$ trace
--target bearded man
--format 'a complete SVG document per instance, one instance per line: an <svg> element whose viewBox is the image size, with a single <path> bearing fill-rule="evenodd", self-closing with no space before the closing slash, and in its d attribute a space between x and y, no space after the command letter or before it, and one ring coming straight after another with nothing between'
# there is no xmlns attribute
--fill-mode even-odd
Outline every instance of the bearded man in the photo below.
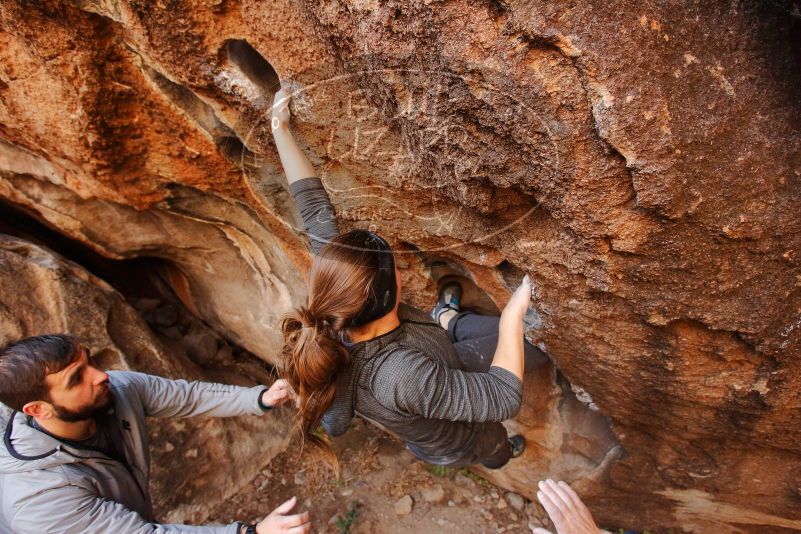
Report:
<svg viewBox="0 0 801 534"><path fill-rule="evenodd" d="M19 534L62 533L67 534L90 533L162 533L243 534L247 532L303 534L310 531L309 513L289 515L296 502L295 497L284 503L256 526L237 522L222 526L159 525L154 522L148 486L150 460L145 417L185 417L197 415L228 417L250 414L258 416L291 398L291 390L282 379L270 386L247 388L218 384L167 379L135 372L103 371L92 364L89 351L72 336L60 334L31 337L0 349L0 402L11 409L0 406L0 421L5 422L4 444L0 446L0 533L14 532Z"/></svg>

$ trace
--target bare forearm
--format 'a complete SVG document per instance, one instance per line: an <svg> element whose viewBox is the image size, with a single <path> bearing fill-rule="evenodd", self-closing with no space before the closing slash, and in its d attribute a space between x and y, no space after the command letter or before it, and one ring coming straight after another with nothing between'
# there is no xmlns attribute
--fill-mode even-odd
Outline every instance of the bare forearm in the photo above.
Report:
<svg viewBox="0 0 801 534"><path fill-rule="evenodd" d="M274 140L276 144L280 159L289 184L301 179L316 176L316 172L312 164L298 145L289 129L288 125L282 125L273 131Z"/></svg>
<svg viewBox="0 0 801 534"><path fill-rule="evenodd" d="M492 365L503 368L513 374L522 381L524 372L524 356L523 317L527 311L531 296L531 280L527 274L512 295L501 315L499 330L499 339Z"/></svg>
<svg viewBox="0 0 801 534"><path fill-rule="evenodd" d="M498 342L494 357L491 365L503 368L507 370L516 376L522 381L524 372L524 349L523 326L522 318L517 314L507 314L505 310L501 317L499 328L499 335Z"/></svg>

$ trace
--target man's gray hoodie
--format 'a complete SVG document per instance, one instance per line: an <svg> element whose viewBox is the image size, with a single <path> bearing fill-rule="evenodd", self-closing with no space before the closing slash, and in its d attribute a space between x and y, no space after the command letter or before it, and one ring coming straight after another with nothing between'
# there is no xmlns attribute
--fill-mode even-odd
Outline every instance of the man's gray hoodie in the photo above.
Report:
<svg viewBox="0 0 801 534"><path fill-rule="evenodd" d="M238 523L216 526L161 525L154 523L148 489L150 458L145 417L185 417L199 415L222 417L263 414L258 402L265 386L246 388L217 384L168 379L134 372L113 371L108 373L110 391L114 400L114 418L117 425L116 433L127 461L126 465L96 451L68 446L32 426L29 417L0 405L0 428L5 429L3 443L0 447L0 533L32 534L53 533L75 534L108 533L122 534L169 533L237 534Z"/></svg>

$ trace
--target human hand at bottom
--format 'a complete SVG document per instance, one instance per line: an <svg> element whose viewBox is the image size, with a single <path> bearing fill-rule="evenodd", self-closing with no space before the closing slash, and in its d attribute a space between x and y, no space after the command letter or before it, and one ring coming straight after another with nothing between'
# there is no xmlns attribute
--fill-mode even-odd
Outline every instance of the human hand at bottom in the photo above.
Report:
<svg viewBox="0 0 801 534"><path fill-rule="evenodd" d="M539 489L537 497L552 521L558 534L597 534L605 532L598 528L588 509L568 484L562 481L556 482L549 479L544 481L540 481L538 485ZM553 534L549 531L541 528L533 528L533 534Z"/></svg>
<svg viewBox="0 0 801 534"><path fill-rule="evenodd" d="M266 518L256 525L256 534L306 534L311 532L311 526L309 514L308 512L292 515L288 515L297 503L297 498L293 497L282 504L269 514Z"/></svg>

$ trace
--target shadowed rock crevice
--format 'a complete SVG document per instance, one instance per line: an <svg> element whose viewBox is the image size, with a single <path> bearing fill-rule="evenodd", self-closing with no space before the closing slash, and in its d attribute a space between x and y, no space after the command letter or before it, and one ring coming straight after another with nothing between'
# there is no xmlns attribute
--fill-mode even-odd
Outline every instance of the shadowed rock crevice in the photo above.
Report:
<svg viewBox="0 0 801 534"><path fill-rule="evenodd" d="M251 167L255 159L253 153L249 151L238 137L232 136L218 138L216 142L217 147L226 159L242 167Z"/></svg>
<svg viewBox="0 0 801 534"><path fill-rule="evenodd" d="M180 109L201 129L209 135L224 158L239 167L256 167L256 159L253 153L249 151L234 130L219 119L212 106L205 102L190 89L169 79L159 72L143 63L142 70L165 96Z"/></svg>
<svg viewBox="0 0 801 534"><path fill-rule="evenodd" d="M143 63L142 70L168 99L186 114L189 119L210 136L216 147L225 160L239 169L251 191L267 210L291 221L298 223L296 211L293 206L283 174L279 172L274 162L258 155L249 149L235 131L219 118L213 107L188 88L171 80L151 67Z"/></svg>
<svg viewBox="0 0 801 534"><path fill-rule="evenodd" d="M272 97L280 88L280 80L278 74L269 62L245 40L233 39L225 42L222 49L225 59L239 70L259 91L267 104L272 104Z"/></svg>
<svg viewBox="0 0 801 534"><path fill-rule="evenodd" d="M213 108L188 88L171 80L161 73L145 63L139 55L142 70L161 92L180 109L203 130L216 140L223 137L236 135L233 130L221 121L217 116Z"/></svg>
<svg viewBox="0 0 801 534"><path fill-rule="evenodd" d="M507 260L504 260L495 267L500 274L505 284L509 290L513 290L518 285L525 275L524 271Z"/></svg>
<svg viewBox="0 0 801 534"><path fill-rule="evenodd" d="M88 243L106 256L120 259L146 255L168 259L177 267L170 278L176 292L187 306L235 344L243 346L268 362L275 362L278 356L272 349L279 341L281 335L273 325L298 295L289 292L287 282L301 288L301 276L291 264L283 243L273 234L266 232L261 222L248 211L233 204L183 189L171 199L174 209L139 212L125 206L93 199L85 200L58 186L19 174L0 174L0 191L14 187L15 193L6 197L71 237ZM208 298L209 291L221 284L228 285L226 303L222 308ZM118 234L105 231L105 220L117 220L126 231ZM258 307L261 311L243 313L238 298ZM238 276L242 269L255 274L243 280ZM254 333L260 341L252 343Z"/></svg>
<svg viewBox="0 0 801 534"><path fill-rule="evenodd" d="M54 251L110 285L131 305L137 310L148 325L169 346L172 353L186 366L193 364L222 380L242 372L242 367L263 377L274 373L273 367L241 348L231 344L184 305L186 289L174 283L175 273L178 268L167 259L142 255L128 259L114 259L103 256L80 242L60 234L56 229L45 225L18 207L4 202L0 202L0 232ZM119 344L124 344L126 333L118 328L113 317L109 324L109 336ZM101 355L100 364L109 366L115 362L103 360ZM139 368L147 368L147 362L136 362ZM110 313L117 313L115 308Z"/></svg>

